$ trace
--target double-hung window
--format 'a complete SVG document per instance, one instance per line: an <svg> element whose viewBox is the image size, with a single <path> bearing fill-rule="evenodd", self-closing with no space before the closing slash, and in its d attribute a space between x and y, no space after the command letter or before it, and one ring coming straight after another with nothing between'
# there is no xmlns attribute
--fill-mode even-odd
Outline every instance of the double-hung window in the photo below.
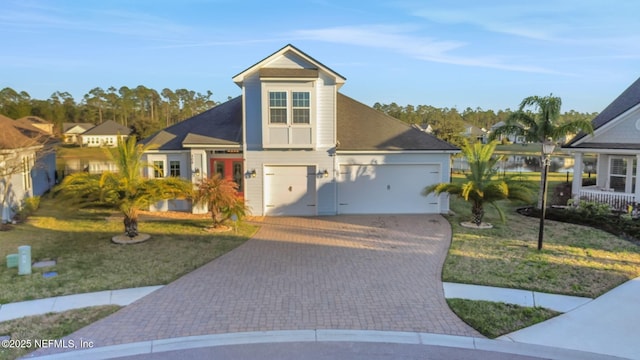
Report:
<svg viewBox="0 0 640 360"><path fill-rule="evenodd" d="M266 92L266 108L265 130L263 133L263 143L265 147L290 148L309 148L314 146L312 98L313 94L310 87L294 87L288 89L278 88L269 88Z"/></svg>
<svg viewBox="0 0 640 360"><path fill-rule="evenodd" d="M609 188L610 188L617 192L635 193L636 175L637 163L635 158L631 157L610 157L609 178Z"/></svg>

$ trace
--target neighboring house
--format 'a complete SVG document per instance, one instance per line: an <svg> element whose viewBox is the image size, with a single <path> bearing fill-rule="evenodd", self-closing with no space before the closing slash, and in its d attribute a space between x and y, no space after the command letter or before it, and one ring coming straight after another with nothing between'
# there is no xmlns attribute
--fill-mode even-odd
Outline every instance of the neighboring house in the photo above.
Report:
<svg viewBox="0 0 640 360"><path fill-rule="evenodd" d="M583 133L579 134L562 148L573 154L575 160L574 167L574 179L572 187L572 192L574 199L610 203L615 209L626 210L629 204L640 202L640 187L636 186L637 181L640 177L640 115L640 79L638 79L599 114L592 121L594 132L593 136ZM597 172L596 185L583 187L580 174L584 173L583 160L585 154L597 154Z"/></svg>
<svg viewBox="0 0 640 360"><path fill-rule="evenodd" d="M233 81L242 89L242 95L189 119L165 129L144 140L145 144L154 143L158 148L147 152L146 161L156 166L146 172L149 177L180 176L196 181L217 173L237 183L241 194L254 215L276 216L281 215L305 216L345 214L396 213L444 213L449 211L448 197L444 195L423 197L420 192L428 185L450 181L450 157L460 150L452 145L337 92L345 82L344 77L293 46L288 45L233 77ZM173 202L158 204L157 209L190 208L188 204ZM207 209L190 209L195 212Z"/></svg>
<svg viewBox="0 0 640 360"><path fill-rule="evenodd" d="M95 147L115 147L117 144L118 137L125 139L130 135L131 131L128 127L119 124L110 119L93 127L80 135L82 146Z"/></svg>
<svg viewBox="0 0 640 360"><path fill-rule="evenodd" d="M63 140L65 144L74 144L81 145L81 140L80 135L94 127L95 125L91 123L63 123Z"/></svg>
<svg viewBox="0 0 640 360"><path fill-rule="evenodd" d="M525 144L526 140L524 136L520 135L510 134L503 134L498 137L497 140L501 141L505 140L511 143L518 144ZM506 125L504 121L501 121L491 126L489 133L493 133L494 132L499 128L505 125Z"/></svg>
<svg viewBox="0 0 640 360"><path fill-rule="evenodd" d="M26 116L15 121L26 123L41 130L49 135L53 135L54 132L53 129L54 124L39 117L35 116Z"/></svg>
<svg viewBox="0 0 640 360"><path fill-rule="evenodd" d="M0 170L0 218L3 222L10 221L15 214L15 210L21 207L25 198L42 195L55 185L55 175L56 163L54 141L52 136L28 123L13 120L0 115Z"/></svg>
<svg viewBox="0 0 640 360"><path fill-rule="evenodd" d="M460 135L468 139L472 142L479 142L483 144L487 143L488 136L488 132L484 128L480 128L471 124L464 124L464 130Z"/></svg>

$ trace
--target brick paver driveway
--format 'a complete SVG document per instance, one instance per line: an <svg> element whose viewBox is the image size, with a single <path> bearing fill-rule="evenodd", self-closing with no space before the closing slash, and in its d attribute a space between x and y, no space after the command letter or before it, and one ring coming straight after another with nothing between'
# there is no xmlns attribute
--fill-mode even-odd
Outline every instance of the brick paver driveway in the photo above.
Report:
<svg viewBox="0 0 640 360"><path fill-rule="evenodd" d="M472 336L481 336L457 318L447 307L442 290L441 269L451 236L449 223L439 215L369 215L307 218L282 217L266 218L259 223L262 227L254 237L245 244L112 315L73 334L73 338L91 339L98 346L195 335L249 331L312 329L345 329L413 331Z"/></svg>

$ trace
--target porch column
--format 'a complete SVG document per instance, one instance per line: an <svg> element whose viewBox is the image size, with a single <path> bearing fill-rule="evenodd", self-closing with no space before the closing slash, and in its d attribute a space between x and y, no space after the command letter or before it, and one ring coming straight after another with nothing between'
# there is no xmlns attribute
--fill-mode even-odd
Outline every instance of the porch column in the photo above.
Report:
<svg viewBox="0 0 640 360"><path fill-rule="evenodd" d="M635 202L640 202L640 154L636 154L636 172L635 177L636 175L635 195Z"/></svg>
<svg viewBox="0 0 640 360"><path fill-rule="evenodd" d="M582 185L583 158L583 154L580 152L576 152L574 155L573 179L572 188L572 197L576 203L579 199L579 193L581 189Z"/></svg>

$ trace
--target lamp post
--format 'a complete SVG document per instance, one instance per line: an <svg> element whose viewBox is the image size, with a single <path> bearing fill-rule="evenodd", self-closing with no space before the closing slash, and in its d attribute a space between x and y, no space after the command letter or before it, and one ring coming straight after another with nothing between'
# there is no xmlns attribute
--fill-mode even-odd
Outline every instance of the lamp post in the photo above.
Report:
<svg viewBox="0 0 640 360"><path fill-rule="evenodd" d="M547 187L547 179L550 163L550 156L553 152L555 147L554 143L548 140L548 141L543 142L542 147L543 162L544 162L543 168L542 183L543 181L542 196L541 213L540 220L538 242L538 250L541 250L543 245L544 229L544 221L546 213Z"/></svg>

